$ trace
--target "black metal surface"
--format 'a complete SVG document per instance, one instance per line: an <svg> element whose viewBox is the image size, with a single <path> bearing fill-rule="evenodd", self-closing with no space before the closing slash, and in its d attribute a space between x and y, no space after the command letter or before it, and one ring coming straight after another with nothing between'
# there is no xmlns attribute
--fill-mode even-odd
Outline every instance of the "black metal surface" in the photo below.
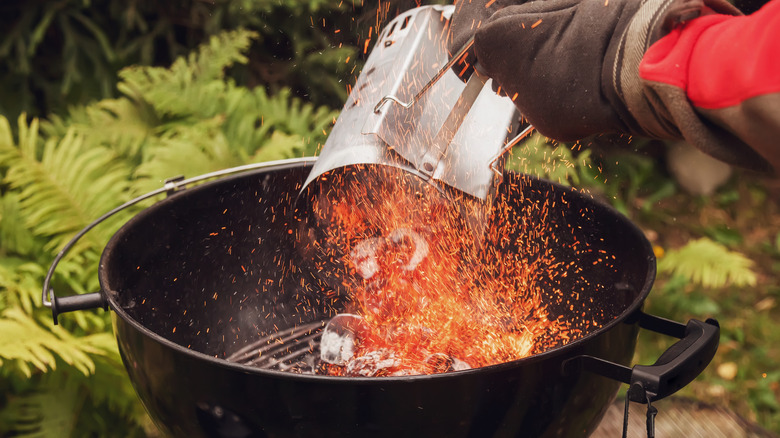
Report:
<svg viewBox="0 0 780 438"><path fill-rule="evenodd" d="M518 175L508 175L506 184L523 184L523 193L512 198L517 215L501 218L507 222L519 220L522 207L555 197L548 220L567 231L557 243L560 258L569 257L573 242L587 242L592 251L576 254L584 268L582 279L560 278L550 280L557 289L578 291L580 298L549 302L551 317L592 318L604 326L565 346L515 362L471 370L428 376L376 378L323 377L264 370L223 359L282 329L327 319L339 308L339 297L324 289L314 277L296 269L296 230L288 210L310 167L301 165L228 178L179 193L139 214L116 234L104 251L100 268L100 282L114 312L115 334L131 380L156 423L173 436L320 437L479 437L502 436L543 437L585 437L594 429L618 389L619 382L580 370L563 373L563 363L579 356L591 356L626 366L634 353L641 305L651 289L656 264L649 244L637 228L612 210L575 191ZM593 262L604 252L616 256L608 265ZM517 247L507 243L504 251L518 251Z"/></svg>
<svg viewBox="0 0 780 438"><path fill-rule="evenodd" d="M63 313L80 310L94 309L99 308L108 309L108 304L104 296L101 292L95 292L86 294L61 297L52 296L51 301L51 310L54 324L58 325L58 316Z"/></svg>

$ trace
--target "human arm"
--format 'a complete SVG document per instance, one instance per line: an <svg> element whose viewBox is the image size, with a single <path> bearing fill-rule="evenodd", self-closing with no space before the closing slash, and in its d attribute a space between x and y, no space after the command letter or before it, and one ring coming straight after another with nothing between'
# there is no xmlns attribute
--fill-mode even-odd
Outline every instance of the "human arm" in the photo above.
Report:
<svg viewBox="0 0 780 438"><path fill-rule="evenodd" d="M544 0L524 2L510 0L492 12L498 2L481 2L481 6L468 3L453 19L453 42L457 42L469 27L475 38L475 54L482 71L492 77L514 101L523 114L542 133L553 138L569 141L601 133L623 133L665 139L684 139L705 152L729 163L764 171L778 169L778 147L770 140L780 137L780 111L776 111L780 80L776 44L780 39L780 27L777 22L777 0L755 14L745 17L727 3L717 0ZM730 84L735 73L760 75L768 87L761 89L762 97L740 94L736 101L741 104L722 107L698 107L704 102L698 92L712 97L732 90ZM749 57L770 70L755 74L750 66L738 71L724 68ZM771 41L759 48L743 31L762 27ZM719 25L701 33L703 40L693 39L681 46L679 36L693 35L692 30L709 23L720 20ZM720 64L713 62L721 53L712 53L712 46L725 51L729 42L731 55ZM755 92L756 88L744 87L740 93ZM712 74L715 67L724 69L718 76ZM755 81L748 76L742 81L749 84ZM723 35L725 27L736 29ZM764 118L755 122L757 114Z"/></svg>
<svg viewBox="0 0 780 438"><path fill-rule="evenodd" d="M648 49L639 67L639 74L648 89L660 96L683 90L696 114L688 114L675 108L671 111L680 124L696 130L687 136L700 138L696 147L725 162L740 162L744 151L738 146L747 145L777 171L780 167L780 0L774 0L750 16L709 15L694 20L671 32ZM729 140L730 148L718 147L724 137ZM711 135L721 135L721 141L710 140ZM703 126L697 126L699 117ZM711 123L717 127L706 126Z"/></svg>

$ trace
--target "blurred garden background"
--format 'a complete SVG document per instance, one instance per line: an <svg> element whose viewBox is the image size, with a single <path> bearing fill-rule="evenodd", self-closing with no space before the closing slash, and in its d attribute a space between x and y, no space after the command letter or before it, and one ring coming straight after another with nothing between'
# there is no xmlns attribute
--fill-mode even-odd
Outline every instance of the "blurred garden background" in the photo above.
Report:
<svg viewBox="0 0 780 438"><path fill-rule="evenodd" d="M410 0L176 0L8 0L0 3L0 436L37 437L157 437L127 378L113 339L109 311L77 312L65 315L56 327L40 302L42 283L53 258L78 231L108 210L160 186L165 179L179 175L193 176L242 164L312 155L324 142L381 25L400 11L420 5ZM712 364L682 395L729 408L770 430L780 433L780 220L778 183L736 168L718 187L688 188L670 170L670 146L659 142L594 139L574 145L557 145L536 136L515 150L510 167L585 189L627 215L645 231L658 256L659 275L647 305L649 312L677 320L717 318L722 326L721 346ZM97 260L110 235L139 209L129 209L96 228L69 253L52 280L59 296L97 291ZM671 341L642 333L635 361L651 364Z"/></svg>

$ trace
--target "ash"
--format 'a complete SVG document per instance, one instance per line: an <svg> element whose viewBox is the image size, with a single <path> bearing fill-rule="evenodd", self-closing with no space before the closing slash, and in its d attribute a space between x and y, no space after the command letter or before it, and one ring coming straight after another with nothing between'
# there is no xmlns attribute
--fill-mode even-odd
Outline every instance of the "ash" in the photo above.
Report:
<svg viewBox="0 0 780 438"><path fill-rule="evenodd" d="M302 355L286 356L272 364L271 369L301 374L356 377L377 377L402 376L442 373L470 369L470 365L463 361L442 353L429 354L421 363L411 367L391 349L382 348L357 355L360 345L360 335L366 333L366 327L362 317L351 314L340 314L335 316L326 324L320 336L320 341L315 348L310 348Z"/></svg>

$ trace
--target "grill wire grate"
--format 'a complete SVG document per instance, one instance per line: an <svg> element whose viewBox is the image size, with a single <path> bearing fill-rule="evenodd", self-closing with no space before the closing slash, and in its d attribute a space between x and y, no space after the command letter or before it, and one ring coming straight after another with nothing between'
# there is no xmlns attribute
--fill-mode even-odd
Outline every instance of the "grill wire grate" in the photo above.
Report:
<svg viewBox="0 0 780 438"><path fill-rule="evenodd" d="M326 322L318 321L283 330L267 335L231 354L225 359L228 361L263 369L286 371L297 371L313 370L316 365L315 361L319 356L319 342L323 328Z"/></svg>

